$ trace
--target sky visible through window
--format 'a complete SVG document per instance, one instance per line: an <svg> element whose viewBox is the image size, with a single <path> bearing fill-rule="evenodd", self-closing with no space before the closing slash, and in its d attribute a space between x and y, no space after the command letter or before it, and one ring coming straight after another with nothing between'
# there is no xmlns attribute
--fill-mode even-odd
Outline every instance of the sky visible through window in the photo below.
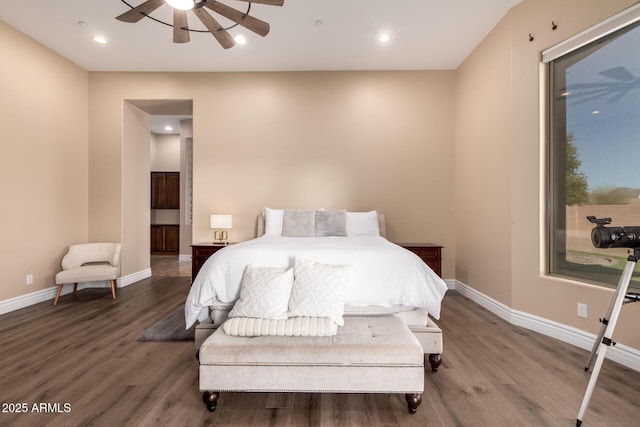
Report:
<svg viewBox="0 0 640 427"><path fill-rule="evenodd" d="M640 49L640 26L635 28L569 67L566 72L567 102L566 106L567 133L571 134L581 162L580 171L586 175L590 191L599 188L640 188Z"/></svg>

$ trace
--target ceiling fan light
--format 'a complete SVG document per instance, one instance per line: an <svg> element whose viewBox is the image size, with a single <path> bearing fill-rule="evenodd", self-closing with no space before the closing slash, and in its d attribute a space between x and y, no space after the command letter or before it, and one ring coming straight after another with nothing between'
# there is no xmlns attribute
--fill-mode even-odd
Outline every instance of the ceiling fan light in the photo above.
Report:
<svg viewBox="0 0 640 427"><path fill-rule="evenodd" d="M195 5L195 1L193 0L165 0L165 2L175 9L184 10L188 10L193 9Z"/></svg>

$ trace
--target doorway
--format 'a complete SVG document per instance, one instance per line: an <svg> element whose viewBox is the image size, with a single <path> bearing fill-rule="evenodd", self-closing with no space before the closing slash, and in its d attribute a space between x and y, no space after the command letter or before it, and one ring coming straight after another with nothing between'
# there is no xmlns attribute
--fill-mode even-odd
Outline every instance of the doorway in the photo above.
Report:
<svg viewBox="0 0 640 427"><path fill-rule="evenodd" d="M145 124L147 128L145 140L147 145L148 161L146 171L138 175L142 180L144 175L146 192L144 199L149 201L144 203L146 207L142 212L140 202L134 201L141 216L146 215L146 244L152 275L189 276L191 267L191 210L192 180L193 100L128 100L127 102L146 113ZM155 185L154 183L164 182L164 186ZM125 211L136 207L124 207ZM158 197L159 193L169 197ZM160 193L157 188L163 188Z"/></svg>

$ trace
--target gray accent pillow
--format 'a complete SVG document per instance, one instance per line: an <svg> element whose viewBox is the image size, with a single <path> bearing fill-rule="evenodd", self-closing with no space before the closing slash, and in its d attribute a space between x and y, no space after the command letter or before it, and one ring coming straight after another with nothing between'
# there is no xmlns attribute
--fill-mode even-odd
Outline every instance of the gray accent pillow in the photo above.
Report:
<svg viewBox="0 0 640 427"><path fill-rule="evenodd" d="M331 211L321 210L317 210L315 214L315 237L340 236L347 236L346 227L346 210Z"/></svg>
<svg viewBox="0 0 640 427"><path fill-rule="evenodd" d="M283 216L283 223L282 236L287 237L315 237L315 210L285 210Z"/></svg>

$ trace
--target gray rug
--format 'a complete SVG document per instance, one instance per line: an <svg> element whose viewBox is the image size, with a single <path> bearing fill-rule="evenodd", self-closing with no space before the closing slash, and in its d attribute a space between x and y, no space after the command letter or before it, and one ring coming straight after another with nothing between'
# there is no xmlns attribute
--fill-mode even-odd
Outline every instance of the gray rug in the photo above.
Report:
<svg viewBox="0 0 640 427"><path fill-rule="evenodd" d="M195 325L188 329L185 329L184 310L184 305L181 305L141 333L137 338L138 341L194 341L195 337Z"/></svg>

